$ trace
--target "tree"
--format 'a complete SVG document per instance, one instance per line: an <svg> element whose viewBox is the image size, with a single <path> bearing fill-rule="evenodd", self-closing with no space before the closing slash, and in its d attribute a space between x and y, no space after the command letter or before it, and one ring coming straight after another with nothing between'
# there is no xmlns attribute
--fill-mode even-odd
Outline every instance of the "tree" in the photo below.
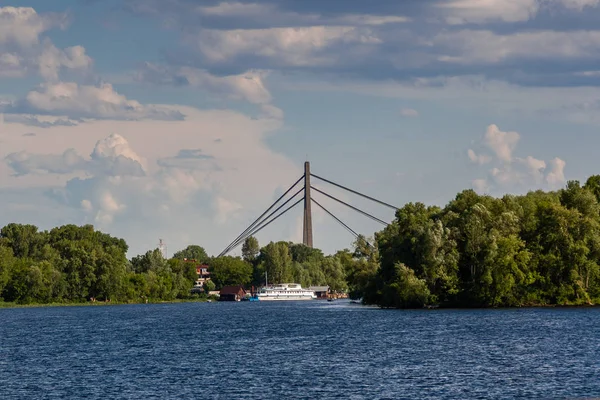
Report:
<svg viewBox="0 0 600 400"><path fill-rule="evenodd" d="M337 292L342 292L346 291L348 287L345 279L346 277L344 267L339 258L330 256L325 258L322 263L322 269L325 276L326 282L332 291Z"/></svg>
<svg viewBox="0 0 600 400"><path fill-rule="evenodd" d="M425 281L416 277L414 271L403 264L399 263L395 265L394 280L384 286L382 291L381 306L387 308L391 307L396 308L421 308L428 303L430 294Z"/></svg>
<svg viewBox="0 0 600 400"><path fill-rule="evenodd" d="M588 178L584 186L584 188L592 193L596 198L599 203L600 201L600 175L593 175Z"/></svg>
<svg viewBox="0 0 600 400"><path fill-rule="evenodd" d="M165 268L167 265L167 260L163 257L162 253L158 248L153 250L148 250L145 254L136 256L132 258L131 263L133 270L137 273L143 273L151 271L158 271Z"/></svg>
<svg viewBox="0 0 600 400"><path fill-rule="evenodd" d="M208 280L204 282L203 287L204 292L207 294L212 291L214 291L216 287L215 283L211 280Z"/></svg>
<svg viewBox="0 0 600 400"><path fill-rule="evenodd" d="M276 283L283 283L287 281L290 276L292 261L287 242L270 242L268 245L261 249L261 254L260 259L264 264L265 269L268 275L269 282Z"/></svg>
<svg viewBox="0 0 600 400"><path fill-rule="evenodd" d="M45 237L38 232L38 228L33 225L25 225L12 223L3 227L0 231L0 235L1 243L8 247L12 248L14 256L19 258L30 257L35 257L37 253L43 246Z"/></svg>
<svg viewBox="0 0 600 400"><path fill-rule="evenodd" d="M209 267L209 271L211 272L211 280L215 283L218 288L228 285L245 285L251 282L252 276L252 266L240 258L239 257L226 256L213 259Z"/></svg>
<svg viewBox="0 0 600 400"><path fill-rule="evenodd" d="M208 262L209 258L204 248L198 245L189 245L184 249L175 253L172 257L183 260L186 259L191 260L195 260L200 263L204 264Z"/></svg>
<svg viewBox="0 0 600 400"><path fill-rule="evenodd" d="M173 273L180 275L188 281L189 281L191 286L195 282L198 277L196 269L196 264L192 262L186 262L180 259L176 258L172 258L167 261L167 265Z"/></svg>
<svg viewBox="0 0 600 400"><path fill-rule="evenodd" d="M303 244L297 243L288 243L288 247L290 255L293 261L301 263L312 262L310 261L319 262L324 259L324 254L320 249L314 248L309 247Z"/></svg>
<svg viewBox="0 0 600 400"><path fill-rule="evenodd" d="M0 298L2 297L2 293L5 287L9 281L15 259L14 258L12 248L0 246Z"/></svg>
<svg viewBox="0 0 600 400"><path fill-rule="evenodd" d="M242 249L242 257L245 261L250 263L254 263L260 252L260 248L258 240L253 236L249 236L251 237L246 238L243 244Z"/></svg>

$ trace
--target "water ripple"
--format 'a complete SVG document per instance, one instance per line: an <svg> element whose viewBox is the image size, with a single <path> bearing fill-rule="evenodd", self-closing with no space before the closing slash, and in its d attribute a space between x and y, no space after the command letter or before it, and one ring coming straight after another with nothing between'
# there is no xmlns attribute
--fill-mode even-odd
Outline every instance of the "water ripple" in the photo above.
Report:
<svg viewBox="0 0 600 400"><path fill-rule="evenodd" d="M54 399L73 398L102 399L263 398L311 399L315 398L380 399L414 398L419 399L587 398L600 396L600 309L443 310L413 311L382 310L340 302L316 302L292 303L203 303L93 307L0 309L0 399Z"/></svg>

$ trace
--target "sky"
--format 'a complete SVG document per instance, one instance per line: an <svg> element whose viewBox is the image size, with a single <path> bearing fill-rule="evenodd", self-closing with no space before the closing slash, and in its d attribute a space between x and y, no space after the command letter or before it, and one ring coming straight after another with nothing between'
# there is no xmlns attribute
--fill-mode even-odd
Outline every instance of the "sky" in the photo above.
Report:
<svg viewBox="0 0 600 400"><path fill-rule="evenodd" d="M303 174L303 162L310 161L313 173L399 207L411 201L443 206L465 188L496 196L562 188L568 180L584 180L600 171L600 135L600 0L417 0L343 1L83 0L16 0L0 3L0 223L27 223L46 229L65 224L88 224L128 242L131 256L156 248L161 238L166 244L168 256L190 244L202 245L212 255L218 254ZM353 236L328 215L313 205L314 245L329 253L352 246ZM302 241L302 206L298 206L256 235L261 244L279 240ZM314 198L358 233L371 236L383 226L315 192ZM393 221L394 211L314 179L313 185L386 221Z"/></svg>

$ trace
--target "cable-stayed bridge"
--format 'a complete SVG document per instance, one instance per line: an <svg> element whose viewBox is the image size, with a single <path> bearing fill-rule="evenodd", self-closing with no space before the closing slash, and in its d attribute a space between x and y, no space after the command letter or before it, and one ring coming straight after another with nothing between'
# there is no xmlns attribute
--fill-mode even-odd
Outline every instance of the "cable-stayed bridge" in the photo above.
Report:
<svg viewBox="0 0 600 400"><path fill-rule="evenodd" d="M311 173L310 168L310 162L305 162L304 174L292 185L264 212L220 253L219 257L226 255L245 241L248 237L253 236L299 204L303 202L304 209L303 230L303 244L309 247L313 248L312 207L313 203L334 219L354 236L358 238L359 234L317 201L311 195L311 190L316 192L341 204L360 214L387 227L388 223L316 187L311 184L311 178L329 184L353 194L369 200L392 209L397 210L399 208L392 205L327 179ZM289 193L293 193L289 198L273 210Z"/></svg>

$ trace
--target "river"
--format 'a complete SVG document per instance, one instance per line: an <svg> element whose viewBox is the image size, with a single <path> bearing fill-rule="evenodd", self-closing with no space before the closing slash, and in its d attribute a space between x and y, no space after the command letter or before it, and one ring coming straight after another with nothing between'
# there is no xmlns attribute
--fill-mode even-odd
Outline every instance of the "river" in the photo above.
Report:
<svg viewBox="0 0 600 400"><path fill-rule="evenodd" d="M116 306L0 309L0 399L55 399L74 398L97 399L329 399L374 399L569 398L600 397L600 309L420 310L409 311L387 310L351 304L345 300L337 301L145 304Z"/></svg>

